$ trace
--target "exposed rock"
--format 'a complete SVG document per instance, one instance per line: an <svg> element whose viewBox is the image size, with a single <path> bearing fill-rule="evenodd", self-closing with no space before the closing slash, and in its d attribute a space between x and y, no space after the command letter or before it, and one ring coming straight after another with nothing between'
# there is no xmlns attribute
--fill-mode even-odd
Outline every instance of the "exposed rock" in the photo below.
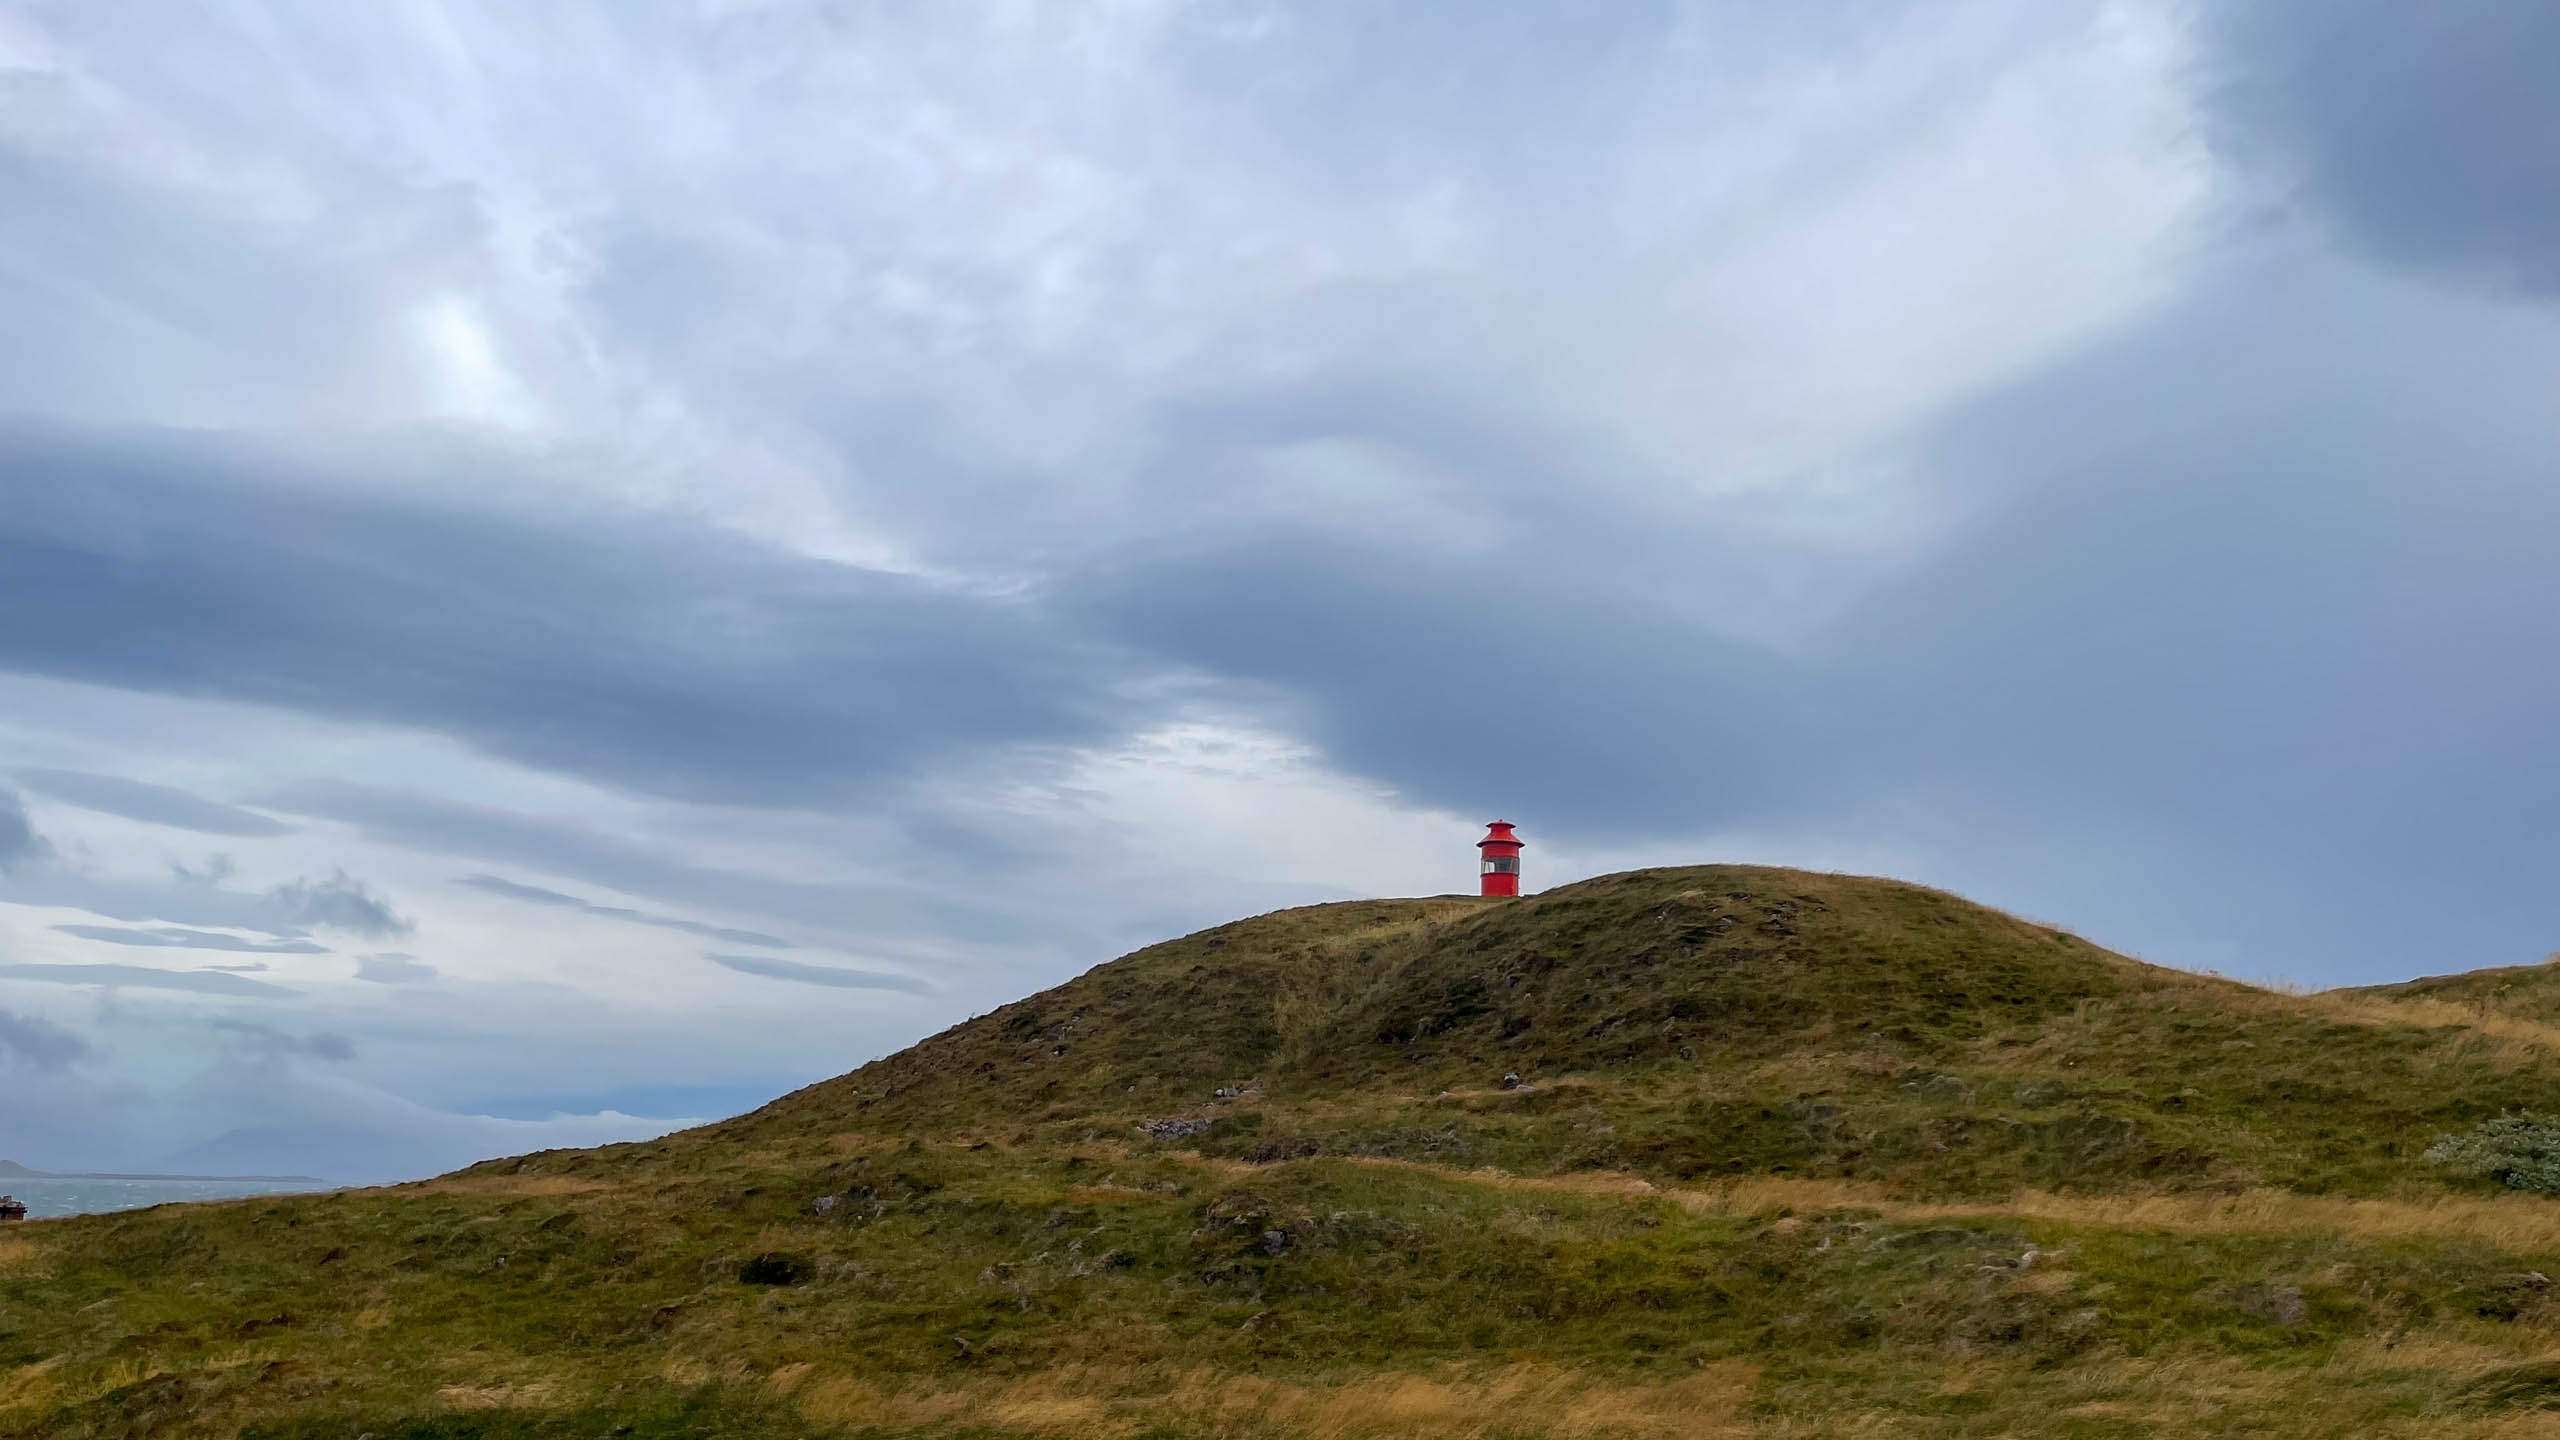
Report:
<svg viewBox="0 0 2560 1440"><path fill-rule="evenodd" d="M834 1213L841 1205L841 1197L834 1195L823 1195L815 1199L811 1205L812 1213L819 1217L825 1217Z"/></svg>
<svg viewBox="0 0 2560 1440"><path fill-rule="evenodd" d="M1500 1088L1505 1091L1510 1091L1522 1088L1523 1083L1518 1073L1506 1073L1500 1080Z"/></svg>
<svg viewBox="0 0 2560 1440"><path fill-rule="evenodd" d="M1159 1140L1170 1140L1184 1138L1207 1130L1213 1122L1206 1119L1191 1117L1168 1117L1141 1122L1140 1127L1150 1137Z"/></svg>
<svg viewBox="0 0 2560 1440"><path fill-rule="evenodd" d="M1285 1230L1275 1229L1266 1229L1259 1237L1261 1247L1265 1253L1276 1257L1288 1248L1291 1239Z"/></svg>
<svg viewBox="0 0 2560 1440"><path fill-rule="evenodd" d="M1930 1098L1946 1100L1967 1105L1974 1103L1975 1095L1973 1088L1955 1076L1941 1073L1927 1073L1901 1083L1902 1091Z"/></svg>

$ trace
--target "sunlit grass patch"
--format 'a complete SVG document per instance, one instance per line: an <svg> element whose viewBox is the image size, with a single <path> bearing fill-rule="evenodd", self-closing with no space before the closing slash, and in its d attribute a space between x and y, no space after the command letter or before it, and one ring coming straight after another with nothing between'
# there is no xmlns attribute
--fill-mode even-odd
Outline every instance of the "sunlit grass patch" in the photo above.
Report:
<svg viewBox="0 0 2560 1440"><path fill-rule="evenodd" d="M48 1407L56 1403L62 1394L61 1372L69 1355L57 1355L20 1365L0 1374L0 1412Z"/></svg>
<svg viewBox="0 0 2560 1440"><path fill-rule="evenodd" d="M478 1386L458 1385L439 1387L435 1396L442 1405L455 1410L536 1409L554 1408L559 1402L559 1387L546 1381L526 1384Z"/></svg>

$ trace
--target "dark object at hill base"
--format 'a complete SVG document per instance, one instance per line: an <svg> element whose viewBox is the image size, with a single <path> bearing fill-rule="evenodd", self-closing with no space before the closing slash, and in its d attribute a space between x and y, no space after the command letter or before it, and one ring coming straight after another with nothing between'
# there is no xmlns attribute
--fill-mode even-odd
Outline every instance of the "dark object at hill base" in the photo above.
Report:
<svg viewBox="0 0 2560 1440"><path fill-rule="evenodd" d="M20 1221L24 1220L29 1212L28 1207L22 1202L17 1201L13 1196L0 1195L0 1223Z"/></svg>
<svg viewBox="0 0 2560 1440"><path fill-rule="evenodd" d="M782 1252L767 1252L755 1256L744 1263L738 1273L739 1280L747 1285L786 1286L803 1283L813 1276L814 1269L808 1258L798 1254Z"/></svg>

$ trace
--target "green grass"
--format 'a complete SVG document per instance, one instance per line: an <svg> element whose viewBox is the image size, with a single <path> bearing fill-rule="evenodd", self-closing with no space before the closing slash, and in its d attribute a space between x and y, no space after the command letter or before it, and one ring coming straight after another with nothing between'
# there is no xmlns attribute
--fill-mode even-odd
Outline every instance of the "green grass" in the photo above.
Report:
<svg viewBox="0 0 2560 1440"><path fill-rule="evenodd" d="M417 1187L188 1206L15 1227L0 1243L0 1436L435 1437L937 1435L2041 1435L2489 1433L2560 1395L2545 1361L2560 1345L2560 1217L2424 1163L2432 1136L2512 1108L2560 1110L2560 1064L2534 1030L2374 996L2291 997L2144 966L2049 929L1895 883L1729 866L1614 875L1520 902L1369 902L1278 913L1156 946L742 1118L657 1142L504 1159Z"/></svg>
<svg viewBox="0 0 2560 1440"><path fill-rule="evenodd" d="M2004 1364L2032 1376L2099 1355L2120 1363L2202 1347L2280 1392L2336 1359L2341 1345L2437 1329L2490 1352L2543 1323L2531 1272L2560 1272L2560 1252L2322 1237L2146 1234L2024 1220L1906 1220L1852 1208L1809 1214L1695 1211L1661 1198L1543 1192L1417 1169L1313 1159L1233 1174L1184 1162L927 1150L705 1174L686 1184L535 1196L414 1190L182 1208L39 1228L42 1257L11 1270L7 1365L51 1361L69 1404L8 1414L25 1436L120 1436L134 1416L163 1415L170 1433L498 1435L629 1433L782 1435L803 1422L756 1378L805 1366L907 1386L963 1388L1098 1366L1144 1378L1212 1370L1325 1384L1379 1371L1499 1366L1530 1357L1625 1387L1735 1361L1759 1366L1763 1404L1780 1412L1839 1400L1944 1434L1967 1433L1931 1399L1951 1365ZM2465 1415L2480 1402L2459 1383L2381 1372L2348 1385L2376 1408ZM810 1260L808 1279L781 1287L740 1282L741 1261L781 1244ZM520 1399L491 1412L455 1411L475 1391ZM826 1221L809 1213L818 1194L845 1196ZM685 1365L739 1379L686 1383Z"/></svg>

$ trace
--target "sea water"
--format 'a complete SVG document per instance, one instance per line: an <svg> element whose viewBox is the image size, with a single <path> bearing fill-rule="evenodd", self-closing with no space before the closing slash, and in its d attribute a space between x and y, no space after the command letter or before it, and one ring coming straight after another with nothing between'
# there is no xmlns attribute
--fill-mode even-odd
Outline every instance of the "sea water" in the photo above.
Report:
<svg viewBox="0 0 2560 1440"><path fill-rule="evenodd" d="M10 1194L29 1207L29 1219L134 1209L165 1203L229 1198L262 1194L306 1192L329 1187L306 1181L217 1180L211 1179L140 1179L130 1180L75 1178L45 1179L14 1177L0 1180L0 1193Z"/></svg>

